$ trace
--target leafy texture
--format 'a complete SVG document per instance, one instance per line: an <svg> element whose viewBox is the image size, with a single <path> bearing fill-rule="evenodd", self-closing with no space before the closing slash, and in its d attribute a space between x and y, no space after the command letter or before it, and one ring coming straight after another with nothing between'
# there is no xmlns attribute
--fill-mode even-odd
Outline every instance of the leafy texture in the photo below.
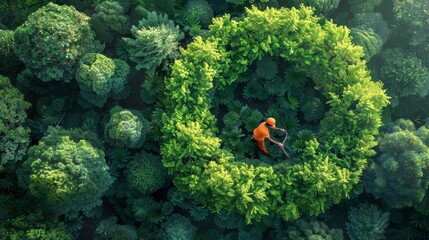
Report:
<svg viewBox="0 0 429 240"><path fill-rule="evenodd" d="M95 13L91 17L91 25L97 36L102 42L110 43L117 38L117 35L126 34L129 30L129 23L128 18L125 14L124 9L117 1L112 1L108 0L110 1L105 1L97 5Z"/></svg>
<svg viewBox="0 0 429 240"><path fill-rule="evenodd" d="M352 44L348 29L337 26L328 21L320 25L320 19L314 16L312 10L305 7L280 10L269 8L263 12L254 7L248 10L241 21L232 20L228 15L214 19L206 38L195 37L193 42L187 45L187 49L180 49L182 55L171 68L171 76L165 80L166 93L162 132L164 141L161 150L163 164L174 177L173 181L179 190L185 191L198 202L217 212L221 210L238 212L245 215L246 221L259 220L264 216L277 216L286 220L299 218L303 214L316 215L322 213L331 205L349 196L351 190L357 187L362 170L366 167L367 158L374 155L375 137L381 124L380 110L389 103L380 83L373 82L362 60L363 53L362 48ZM287 76L287 81L303 83L306 79L304 71L326 100L329 110L320 123L320 137L306 141L301 151L302 164L271 166L263 165L257 166L234 160L233 153L221 148L215 117L210 113L211 101L209 97L211 88L221 92L229 86L243 73L247 72L250 64L267 54L278 56L294 64L294 71ZM262 113L248 109L240 112L247 130L251 131L263 118ZM292 114L292 128L299 124ZM235 104L230 108L238 111L239 105ZM295 109L299 103L295 97ZM279 126L290 126L279 122Z"/></svg>
<svg viewBox="0 0 429 240"><path fill-rule="evenodd" d="M277 64L272 58L268 56L264 56L257 64L256 71L257 75L262 78L267 79L269 80L274 78L278 72L278 68Z"/></svg>
<svg viewBox="0 0 429 240"><path fill-rule="evenodd" d="M340 229L329 229L327 225L323 222L316 221L296 220L293 225L287 228L287 234L290 239L299 240L328 240L344 240L343 231Z"/></svg>
<svg viewBox="0 0 429 240"><path fill-rule="evenodd" d="M167 217L166 221L161 224L161 239L166 240L190 240L194 239L197 229L195 226L193 226L189 219L181 215L177 214L174 214L168 217Z"/></svg>
<svg viewBox="0 0 429 240"><path fill-rule="evenodd" d="M429 37L429 2L425 0L394 0L393 3L394 3L393 7L394 15L397 21L404 24L408 27L408 31L411 33L411 38L410 45L424 45L428 43Z"/></svg>
<svg viewBox="0 0 429 240"><path fill-rule="evenodd" d="M352 207L348 214L348 220L346 224L347 233L351 240L373 240L384 239L384 234L388 227L389 221L389 213L382 213L376 205L361 204L358 208Z"/></svg>
<svg viewBox="0 0 429 240"><path fill-rule="evenodd" d="M301 4L304 4L305 6L309 6L314 8L314 10L316 13L320 13L326 15L337 8L339 4L340 0L293 0L294 4L298 6Z"/></svg>
<svg viewBox="0 0 429 240"><path fill-rule="evenodd" d="M166 171L161 162L161 158L151 154L147 153L142 153L135 156L132 161L128 165L128 171L127 180L130 186L135 189L145 194L149 194L156 191L162 187L166 179Z"/></svg>
<svg viewBox="0 0 429 240"><path fill-rule="evenodd" d="M382 15L381 13L373 12L367 12L369 13L356 14L354 19L351 20L350 24L352 27L366 29L372 29L376 34L380 36L384 44L386 42L389 37L390 33L390 29L388 28L388 24L386 20L384 20Z"/></svg>
<svg viewBox="0 0 429 240"><path fill-rule="evenodd" d="M29 138L29 128L24 126L24 123L27 117L26 110L30 108L30 104L24 100L24 96L14 87L10 83L9 79L0 75L0 168L6 164L13 164L22 159L25 154L30 141Z"/></svg>
<svg viewBox="0 0 429 240"><path fill-rule="evenodd" d="M105 134L106 138L111 144L119 146L125 146L129 148L139 148L143 145L148 128L149 125L147 120L143 116L141 113L135 110L128 110L117 106L112 108L110 112L110 118L109 122L105 126Z"/></svg>
<svg viewBox="0 0 429 240"><path fill-rule="evenodd" d="M350 33L353 39L352 38L353 43L358 44L356 45L362 46L365 54L364 57L366 61L369 61L371 58L373 56L379 52L383 44L383 42L380 36L375 33L372 29L367 30L365 29L356 28L352 28Z"/></svg>
<svg viewBox="0 0 429 240"><path fill-rule="evenodd" d="M0 30L0 72L16 72L20 62L14 52L15 43L14 36L14 32L9 30Z"/></svg>
<svg viewBox="0 0 429 240"><path fill-rule="evenodd" d="M36 212L28 215L23 215L8 219L7 221L0 223L0 235L2 239L11 240L17 239L40 240L73 240L72 235L67 231L65 226L63 222L57 221L52 221L44 220L42 215L40 212Z"/></svg>
<svg viewBox="0 0 429 240"><path fill-rule="evenodd" d="M125 61L117 59L111 59L101 54L93 53L88 53L80 61L76 74L76 78L80 88L82 97L98 107L102 107L106 101L108 97L114 94L118 94L123 90L126 83L127 75L130 69L128 65Z"/></svg>
<svg viewBox="0 0 429 240"><path fill-rule="evenodd" d="M381 0L348 0L351 10L354 14L358 14L363 13L370 12L383 1Z"/></svg>
<svg viewBox="0 0 429 240"><path fill-rule="evenodd" d="M61 214L65 213L70 210L87 210L101 204L101 197L113 181L109 173L104 157L104 153L99 147L95 136L89 133L78 130L73 130L69 131L51 127L47 130L47 135L40 140L39 144L30 148L28 152L29 157L24 163L21 170L19 183L21 187L28 189L30 194L42 204L45 210L56 213Z"/></svg>
<svg viewBox="0 0 429 240"><path fill-rule="evenodd" d="M109 218L104 220L100 222L95 231L95 239L100 240L137 240L138 238L136 229L131 225L123 225L117 224L117 218L115 217L111 217Z"/></svg>
<svg viewBox="0 0 429 240"><path fill-rule="evenodd" d="M385 63L381 69L380 76L382 81L386 84L389 94L394 98L398 98L413 95L425 96L428 94L429 84L429 71L415 55L409 53L405 53L402 49L397 48L393 49L389 49L382 53Z"/></svg>
<svg viewBox="0 0 429 240"><path fill-rule="evenodd" d="M379 140L380 154L373 163L369 166L364 175L364 184L367 191L382 199L387 202L390 207L395 208L409 207L422 201L429 183L429 141L426 140L429 138L429 130L424 126L415 131L412 121L400 119L395 124L392 131L387 133Z"/></svg>
<svg viewBox="0 0 429 240"><path fill-rule="evenodd" d="M184 7L184 8L180 14L182 19L186 20L187 19L195 19L204 26L206 27L210 24L213 17L213 10L211 5L205 0L189 0Z"/></svg>
<svg viewBox="0 0 429 240"><path fill-rule="evenodd" d="M73 7L64 5L62 6L50 3L30 15L25 23L16 29L14 37L15 41L15 51L19 59L39 78L43 81L62 81L69 82L74 76L74 71L79 60L85 53L92 52L97 52L101 47L94 42L94 33L90 30L89 17L84 14L79 12Z"/></svg>
<svg viewBox="0 0 429 240"><path fill-rule="evenodd" d="M123 39L127 45L127 50L131 60L137 63L136 70L145 69L147 74L151 75L154 74L155 70L164 60L176 58L179 42L184 36L182 32L180 31L178 26L175 26L173 21L168 19L167 15L159 14L155 12L149 12L146 18L140 20L138 26L132 26L131 31L133 38L123 38Z"/></svg>

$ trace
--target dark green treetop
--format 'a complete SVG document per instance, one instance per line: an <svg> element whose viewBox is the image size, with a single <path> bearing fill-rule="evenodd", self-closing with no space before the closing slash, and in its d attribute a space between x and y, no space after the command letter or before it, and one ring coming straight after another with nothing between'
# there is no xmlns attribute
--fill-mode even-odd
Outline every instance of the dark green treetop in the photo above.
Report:
<svg viewBox="0 0 429 240"><path fill-rule="evenodd" d="M26 102L22 93L17 89L11 85L9 79L0 75L0 169L6 164L14 164L18 161L21 160L26 153L27 148L29 144L29 128L24 126L25 119L27 118L26 110L30 107L30 103Z"/></svg>
<svg viewBox="0 0 429 240"><path fill-rule="evenodd" d="M50 3L39 9L28 17L27 21L15 30L15 51L20 60L39 78L43 81L60 81L69 82L74 77L74 73L77 63L82 56L89 52L96 52L100 50L101 46L94 41L94 33L90 30L89 17L84 14L79 12L73 7L64 5L60 6L53 3Z"/></svg>

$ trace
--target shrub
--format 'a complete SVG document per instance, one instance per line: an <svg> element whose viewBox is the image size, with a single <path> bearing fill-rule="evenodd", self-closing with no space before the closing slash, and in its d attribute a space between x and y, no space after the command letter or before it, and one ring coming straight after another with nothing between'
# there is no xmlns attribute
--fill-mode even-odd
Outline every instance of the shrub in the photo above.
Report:
<svg viewBox="0 0 429 240"><path fill-rule="evenodd" d="M118 94L123 90L127 80L127 75L130 69L128 65L125 61L117 59L111 59L101 54L93 53L88 53L80 61L76 74L76 78L80 88L82 97L92 104L96 105L98 107L102 107L110 96L114 94Z"/></svg>
<svg viewBox="0 0 429 240"><path fill-rule="evenodd" d="M157 156L147 153L141 153L135 156L134 156L132 161L128 164L127 177L128 184L133 188L145 194L149 194L154 192L160 189L163 185L166 179L166 170L162 165L161 158Z"/></svg>
<svg viewBox="0 0 429 240"><path fill-rule="evenodd" d="M259 77L269 80L274 78L277 74L278 72L278 68L277 64L273 59L273 58L268 56L264 56L262 59L257 62L256 72Z"/></svg>
<svg viewBox="0 0 429 240"><path fill-rule="evenodd" d="M293 225L287 228L287 233L290 239L299 240L308 240L312 239L317 240L315 239L326 240L344 240L343 231L340 229L329 229L327 225L323 222L316 221L296 220Z"/></svg>
<svg viewBox="0 0 429 240"><path fill-rule="evenodd" d="M393 7L394 15L397 21L404 24L409 28L406 29L410 32L411 36L410 44L415 46L418 45L424 45L428 43L429 37L429 2L425 0L393 0Z"/></svg>
<svg viewBox="0 0 429 240"><path fill-rule="evenodd" d="M22 159L26 153L27 148L30 142L29 136L30 130L24 124L27 117L26 111L31 105L24 100L24 96L14 87L10 83L9 79L0 75L0 168L7 164L13 165L18 161Z"/></svg>
<svg viewBox="0 0 429 240"><path fill-rule="evenodd" d="M53 221L45 220L40 212L36 212L28 215L23 215L12 218L0 223L0 236L2 236L2 239L11 239L46 240L72 240L73 238L71 234L67 231L65 226L63 222L57 221Z"/></svg>
<svg viewBox="0 0 429 240"><path fill-rule="evenodd" d="M15 44L14 36L14 32L9 30L0 30L0 72L15 72L18 70L18 66L20 65L19 59L17 57L14 52Z"/></svg>
<svg viewBox="0 0 429 240"><path fill-rule="evenodd" d="M112 1L108 0L101 3L96 6L95 13L91 17L91 22L92 28L95 32L98 38L102 41L106 43L110 43L117 39L118 35L124 34L128 32L130 28L128 18L125 14L124 8L116 1Z"/></svg>
<svg viewBox="0 0 429 240"><path fill-rule="evenodd" d="M303 4L314 8L315 13L320 13L324 15L327 15L338 7L340 0L293 0L294 4L298 6L298 5Z"/></svg>
<svg viewBox="0 0 429 240"><path fill-rule="evenodd" d="M109 122L105 126L105 136L108 142L113 145L120 146L124 146L130 148L140 148L143 144L145 140L145 137L148 131L149 122L145 119L141 113L135 110L129 110L116 106L110 110L110 118Z"/></svg>
<svg viewBox="0 0 429 240"><path fill-rule="evenodd" d="M371 29L378 35L379 35L383 42L383 45L388 39L391 31L388 27L388 24L386 20L384 20L382 14L377 12L367 12L369 13L356 14L354 18L354 19L351 20L350 25L351 27L365 29Z"/></svg>
<svg viewBox="0 0 429 240"><path fill-rule="evenodd" d="M58 128L49 127L47 135L40 140L39 144L31 147L28 152L28 158L23 164L20 174L19 184L23 189L28 189L30 194L42 204L47 212L57 213L58 215L63 214L70 210L78 211L81 210L88 210L96 206L101 204L101 197L113 181L109 174L107 165L104 158L104 153L100 148L95 136L90 133L77 130L71 130L69 131Z"/></svg>
<svg viewBox="0 0 429 240"><path fill-rule="evenodd" d="M147 74L151 75L155 73L155 69L164 61L168 59L174 59L177 55L177 50L179 45L179 41L185 36L180 31L178 26L175 26L173 21L168 19L167 15L159 14L155 12L150 12L147 17L139 21L138 26L132 26L131 31L133 38L123 38L123 39L127 45L127 49L131 60L137 63L136 70L145 69Z"/></svg>
<svg viewBox="0 0 429 240"><path fill-rule="evenodd" d="M382 213L376 205L361 204L358 208L352 207L348 214L348 220L346 224L347 233L351 240L374 240L383 239L389 223L389 213Z"/></svg>
<svg viewBox="0 0 429 240"><path fill-rule="evenodd" d="M429 84L429 72L426 67L424 67L420 59L409 53L405 53L402 49L396 48L394 49L389 49L382 53L385 63L381 70L380 75L381 79L386 85L390 94L394 97L403 97L411 95L418 95L423 97L428 94Z"/></svg>
<svg viewBox="0 0 429 240"><path fill-rule="evenodd" d="M387 133L379 139L379 155L373 163L366 170L363 179L364 185L367 191L371 193L377 198L382 198L390 207L395 208L409 207L422 201L429 183L429 166L425 163L429 162L429 146L422 140L429 138L429 132L426 127L421 127L418 131L413 130L414 126L411 121L401 119L396 121L392 132ZM409 125L413 128L407 127L403 127Z"/></svg>
<svg viewBox="0 0 429 240"><path fill-rule="evenodd" d="M166 221L161 224L161 233L160 235L162 240L190 240L194 239L195 235L196 235L197 229L191 222L189 219L181 215L177 214L174 214L168 217L167 217Z"/></svg>
<svg viewBox="0 0 429 240"><path fill-rule="evenodd" d="M351 30L350 35L351 35L353 39L352 38L353 43L363 47L364 53L364 59L368 62L375 55L379 52L383 44L382 38L371 29L353 28L351 28Z"/></svg>
<svg viewBox="0 0 429 240"><path fill-rule="evenodd" d="M354 14L366 13L367 12L372 12L372 10L376 7L381 4L382 0L348 0L351 10Z"/></svg>
<svg viewBox="0 0 429 240"><path fill-rule="evenodd" d="M179 13L180 17L184 21L187 19L195 19L205 27L206 27L210 24L213 17L213 10L210 4L205 0L189 0L184 7L184 8L180 14Z"/></svg>
<svg viewBox="0 0 429 240"><path fill-rule="evenodd" d="M89 17L79 12L73 7L65 5L61 6L51 3L49 3L29 16L27 21L15 30L15 52L19 59L39 78L43 81L60 81L69 82L74 76L76 65L81 57L88 52L97 52L102 49L94 40L94 33L90 30Z"/></svg>

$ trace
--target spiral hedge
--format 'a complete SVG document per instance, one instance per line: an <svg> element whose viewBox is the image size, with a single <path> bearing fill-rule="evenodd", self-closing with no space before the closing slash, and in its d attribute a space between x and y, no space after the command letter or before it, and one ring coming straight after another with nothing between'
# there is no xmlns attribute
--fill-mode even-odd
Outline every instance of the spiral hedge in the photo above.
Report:
<svg viewBox="0 0 429 240"><path fill-rule="evenodd" d="M172 65L171 77L166 80L166 110L162 118L163 143L161 150L163 164L174 177L174 183L180 190L189 192L195 199L213 211L228 210L244 214L248 222L261 219L264 215L279 216L286 220L299 218L303 214L316 215L325 211L329 206L349 197L349 193L356 188L363 170L367 164L367 159L376 153L371 149L376 145L375 137L381 124L381 109L389 103L381 83L372 81L364 61L362 48L352 44L347 27L334 25L331 21L322 22L309 8L302 6L298 9L269 9L262 11L255 8L247 9L247 15L240 21L232 20L229 15L214 19L205 38L197 37L185 49L181 49L182 57ZM305 142L299 161L288 164L283 163L273 166L254 166L235 160L232 153L220 148L221 139L217 136L216 117L210 113L211 102L208 91L213 88L220 91L235 81L255 59L260 59L266 54L278 56L294 64L297 69L304 72L314 81L315 85L328 100L325 104L329 110L320 123L320 135Z"/></svg>

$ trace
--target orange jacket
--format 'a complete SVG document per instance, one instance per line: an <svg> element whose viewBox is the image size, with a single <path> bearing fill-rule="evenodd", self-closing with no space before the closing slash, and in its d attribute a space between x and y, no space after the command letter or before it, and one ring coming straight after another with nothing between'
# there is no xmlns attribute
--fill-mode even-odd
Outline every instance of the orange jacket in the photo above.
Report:
<svg viewBox="0 0 429 240"><path fill-rule="evenodd" d="M253 135L255 140L258 141L262 141L266 138L268 138L270 137L268 127L266 124L266 122L262 122L255 130L254 128Z"/></svg>
<svg viewBox="0 0 429 240"><path fill-rule="evenodd" d="M254 139L257 145L263 154L270 156L271 156L269 152L267 150L264 142L265 138L269 138L270 137L268 127L266 124L266 122L262 122L253 132Z"/></svg>

